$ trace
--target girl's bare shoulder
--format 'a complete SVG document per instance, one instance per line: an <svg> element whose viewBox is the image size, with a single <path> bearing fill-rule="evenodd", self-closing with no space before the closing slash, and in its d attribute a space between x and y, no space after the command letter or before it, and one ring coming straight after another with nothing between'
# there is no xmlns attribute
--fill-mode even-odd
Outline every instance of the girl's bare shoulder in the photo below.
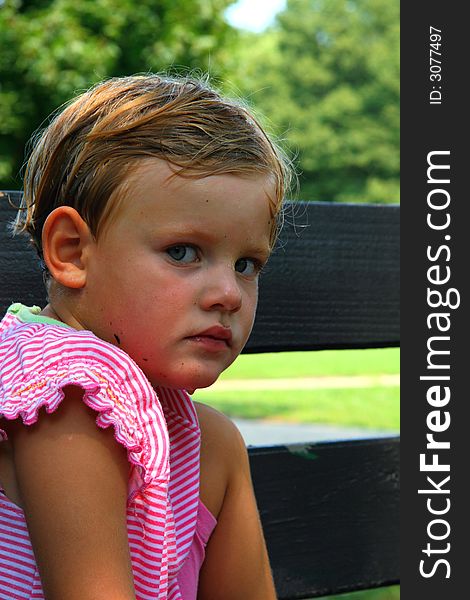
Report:
<svg viewBox="0 0 470 600"><path fill-rule="evenodd" d="M209 510L216 516L218 522L206 548L206 557L201 570L198 597L202 600L232 600L242 598L246 600L275 600L276 595L250 475L248 455L245 443L235 424L227 417L211 407L197 404L196 408L199 417L202 436L201 453L201 499Z"/></svg>
<svg viewBox="0 0 470 600"><path fill-rule="evenodd" d="M243 439L235 423L227 416L211 406L198 402L194 402L201 429L202 437L202 442L206 444L220 444L222 449L231 450L227 445L235 444L237 447L241 442L244 448Z"/></svg>
<svg viewBox="0 0 470 600"><path fill-rule="evenodd" d="M226 490L231 480L236 474L238 470L244 468L247 460L247 455L245 443L238 429L231 419L217 410L207 405L194 401L198 417L201 431L200 484L200 496L202 501L217 519L222 506Z"/></svg>

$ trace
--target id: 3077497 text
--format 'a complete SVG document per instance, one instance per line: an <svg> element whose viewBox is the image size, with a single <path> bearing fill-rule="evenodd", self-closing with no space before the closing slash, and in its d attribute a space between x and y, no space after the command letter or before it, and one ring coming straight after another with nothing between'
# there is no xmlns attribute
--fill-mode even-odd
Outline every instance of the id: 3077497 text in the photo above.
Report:
<svg viewBox="0 0 470 600"><path fill-rule="evenodd" d="M440 105L442 101L442 55L441 51L442 41L442 30L430 25L429 32L429 78L432 88L429 95L429 103L432 105Z"/></svg>

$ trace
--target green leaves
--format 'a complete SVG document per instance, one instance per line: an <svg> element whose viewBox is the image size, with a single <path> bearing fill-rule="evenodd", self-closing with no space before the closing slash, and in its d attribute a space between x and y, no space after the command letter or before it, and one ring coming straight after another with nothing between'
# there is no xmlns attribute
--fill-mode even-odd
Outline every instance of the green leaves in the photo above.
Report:
<svg viewBox="0 0 470 600"><path fill-rule="evenodd" d="M44 0L5 0L0 5L0 187L19 187L19 171L24 160L24 147L31 134L53 110L76 94L102 78L151 71L187 72L191 70L207 71L230 94L244 96L266 126L298 160L301 199L343 202L399 202L399 0L290 0L273 27L259 34L235 31L224 20L224 10L233 0Z"/></svg>
<svg viewBox="0 0 470 600"><path fill-rule="evenodd" d="M229 49L234 39L234 33L223 18L223 12L231 0L79 0L5 0L0 5L0 186L4 188L18 187L18 173L24 160L24 147L32 132L59 106L81 91L103 78L149 71L159 71L171 69L175 72L198 68L219 77L225 74L223 64L218 56Z"/></svg>
<svg viewBox="0 0 470 600"><path fill-rule="evenodd" d="M399 202L399 2L386 0L288 0L286 10L278 16L276 29L252 40L249 53L241 53L240 73L249 74L245 79L240 75L239 80L244 93L254 90L251 101L268 115L292 152L298 155L302 199L353 202ZM266 45L267 35L272 43Z"/></svg>

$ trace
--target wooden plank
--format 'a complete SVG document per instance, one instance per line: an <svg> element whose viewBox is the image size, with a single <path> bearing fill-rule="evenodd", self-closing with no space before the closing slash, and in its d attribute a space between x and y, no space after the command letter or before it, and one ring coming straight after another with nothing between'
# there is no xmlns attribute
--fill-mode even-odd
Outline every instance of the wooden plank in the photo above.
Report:
<svg viewBox="0 0 470 600"><path fill-rule="evenodd" d="M10 221L14 219L16 212L11 205L18 206L21 196L19 192L9 192L8 196L0 191L0 315L3 315L5 311L12 302L21 302L27 305L35 304L45 306L45 289L43 284L41 271L39 267L39 262L34 251L29 245L25 236L12 237L8 227Z"/></svg>
<svg viewBox="0 0 470 600"><path fill-rule="evenodd" d="M254 484L279 599L284 600L316 597L394 584L399 582L399 438L383 438L325 443L292 445L249 449Z"/></svg>
<svg viewBox="0 0 470 600"><path fill-rule="evenodd" d="M258 315L245 352L252 352L337 348L359 348L399 345L399 206L357 205L300 202L288 204L286 211L286 223L280 242L261 279ZM40 270L32 252L22 238L11 239L5 224L16 214L4 197L0 199L0 313L13 301L42 305L46 301ZM11 194L15 203L19 202L19 192Z"/></svg>
<svg viewBox="0 0 470 600"><path fill-rule="evenodd" d="M394 205L354 205L323 203L301 203L295 206L295 216L288 219L280 244L261 279L258 315L246 352L257 352L287 350L306 350L336 348L361 348L399 345L399 207Z"/></svg>

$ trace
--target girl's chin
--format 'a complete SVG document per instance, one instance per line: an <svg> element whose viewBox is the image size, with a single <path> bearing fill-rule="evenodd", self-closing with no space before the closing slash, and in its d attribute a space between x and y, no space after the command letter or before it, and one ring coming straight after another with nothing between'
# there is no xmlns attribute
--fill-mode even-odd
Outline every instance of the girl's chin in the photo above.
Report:
<svg viewBox="0 0 470 600"><path fill-rule="evenodd" d="M216 377L208 378L204 378L204 380L203 381L191 382L191 384L184 386L184 388L187 392L188 394L193 395L196 390L201 389L207 388L214 384L217 380L218 376Z"/></svg>
<svg viewBox="0 0 470 600"><path fill-rule="evenodd" d="M209 387L215 383L219 377L221 372L217 369L208 370L207 368L203 374L200 370L190 370L186 373L182 372L163 377L160 374L152 376L152 374L144 370L144 373L148 378L154 387L163 387L173 389L179 389L186 390L189 394L193 394L197 389L201 389Z"/></svg>
<svg viewBox="0 0 470 600"><path fill-rule="evenodd" d="M201 389L203 389L209 387L214 384L216 380L215 380L203 385L189 386L187 386L184 388L187 392L190 395L194 394L196 390Z"/></svg>

